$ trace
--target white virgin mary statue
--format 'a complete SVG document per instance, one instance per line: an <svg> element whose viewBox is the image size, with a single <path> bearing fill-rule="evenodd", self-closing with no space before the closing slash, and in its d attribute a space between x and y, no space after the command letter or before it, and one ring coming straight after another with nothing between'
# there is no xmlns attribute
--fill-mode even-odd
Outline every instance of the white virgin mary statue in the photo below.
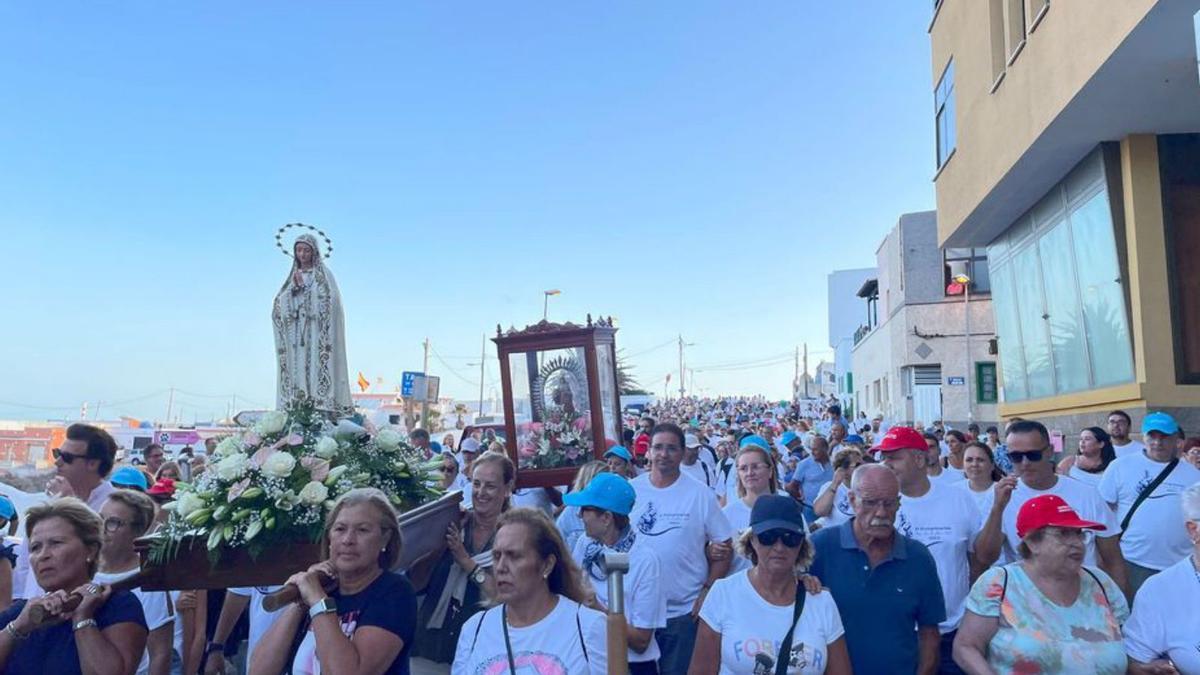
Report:
<svg viewBox="0 0 1200 675"><path fill-rule="evenodd" d="M306 234L297 238L293 246L293 266L274 301L272 316L278 365L277 406L281 409L298 397L308 397L317 409L338 415L348 415L353 412L346 361L343 308L340 294L332 273L323 265L316 237Z"/></svg>

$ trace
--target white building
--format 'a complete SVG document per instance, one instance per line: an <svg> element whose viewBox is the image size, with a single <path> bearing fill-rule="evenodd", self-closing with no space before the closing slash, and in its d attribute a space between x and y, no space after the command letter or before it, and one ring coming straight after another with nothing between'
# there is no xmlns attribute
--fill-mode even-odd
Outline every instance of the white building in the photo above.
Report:
<svg viewBox="0 0 1200 675"><path fill-rule="evenodd" d="M997 420L997 388L994 326L986 258L983 249L938 248L935 211L903 214L876 251L878 275L864 282L858 292L866 320L854 333L852 355L855 408L870 416L881 414L891 423L929 425L937 419L952 427L963 428L972 420L984 427ZM961 273L970 278L969 298L953 277Z"/></svg>
<svg viewBox="0 0 1200 675"><path fill-rule="evenodd" d="M864 321L865 311L862 300L857 297L857 292L868 279L877 278L877 268L835 270L827 276L828 335L829 345L834 351L834 362L835 394L842 403L843 410L847 417L857 412L854 400L852 353L855 332Z"/></svg>

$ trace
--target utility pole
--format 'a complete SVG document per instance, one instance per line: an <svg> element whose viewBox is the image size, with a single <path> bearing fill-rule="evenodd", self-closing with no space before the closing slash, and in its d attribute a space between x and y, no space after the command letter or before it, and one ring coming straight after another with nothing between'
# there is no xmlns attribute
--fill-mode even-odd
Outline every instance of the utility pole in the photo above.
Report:
<svg viewBox="0 0 1200 675"><path fill-rule="evenodd" d="M171 387L169 393L168 403L167 407L166 418L166 423L170 424L171 417L173 405L174 389L175 388Z"/></svg>
<svg viewBox="0 0 1200 675"><path fill-rule="evenodd" d="M426 379L426 390L422 400L421 419L421 428L428 430L429 407L428 396L428 368L430 345L430 340L426 337L423 344L424 348L424 352L422 373Z"/></svg>
<svg viewBox="0 0 1200 675"><path fill-rule="evenodd" d="M793 399L798 398L799 387L800 383L800 347L796 346L795 351L793 389Z"/></svg>
<svg viewBox="0 0 1200 675"><path fill-rule="evenodd" d="M480 377L480 383L479 406L478 414L482 417L483 411L484 385L485 373L486 351L486 334L482 337L481 346Z"/></svg>
<svg viewBox="0 0 1200 675"><path fill-rule="evenodd" d="M684 343L681 333L678 338L679 364L679 391L681 400L685 395L686 388L685 385L684 358L683 349L684 351Z"/></svg>
<svg viewBox="0 0 1200 675"><path fill-rule="evenodd" d="M808 355L807 344L806 341L803 345L803 362L804 384L805 399L809 397L809 389L808 384L809 380L808 375Z"/></svg>

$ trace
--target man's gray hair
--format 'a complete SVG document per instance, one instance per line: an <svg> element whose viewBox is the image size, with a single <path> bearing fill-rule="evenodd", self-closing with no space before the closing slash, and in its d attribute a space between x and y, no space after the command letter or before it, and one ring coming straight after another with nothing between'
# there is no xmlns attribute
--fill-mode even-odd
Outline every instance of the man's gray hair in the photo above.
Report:
<svg viewBox="0 0 1200 675"><path fill-rule="evenodd" d="M1181 498L1181 504L1185 520L1200 523L1200 481L1183 491Z"/></svg>
<svg viewBox="0 0 1200 675"><path fill-rule="evenodd" d="M859 488L862 482L868 478L871 474L881 472L890 475L894 475L892 470L881 464L863 464L856 468L851 477L851 491L858 495Z"/></svg>

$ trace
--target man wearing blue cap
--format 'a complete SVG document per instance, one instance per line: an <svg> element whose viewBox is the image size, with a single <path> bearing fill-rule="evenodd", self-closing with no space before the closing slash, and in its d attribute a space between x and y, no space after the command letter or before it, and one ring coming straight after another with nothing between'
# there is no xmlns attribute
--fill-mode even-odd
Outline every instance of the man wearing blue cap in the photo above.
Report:
<svg viewBox="0 0 1200 675"><path fill-rule="evenodd" d="M571 555L594 591L597 603L603 607L610 605L604 556L608 552L626 553L629 557L629 570L623 577L625 615L627 626L629 672L633 675L657 674L656 661L661 654L654 637L654 629L666 627L666 599L660 580L660 561L654 550L639 539L636 531L630 526L629 515L636 500L636 492L626 479L612 473L597 474L584 490L564 495L564 503L579 508L586 535L578 539Z"/></svg>
<svg viewBox="0 0 1200 675"><path fill-rule="evenodd" d="M1108 466L1097 488L1101 496L1117 513L1123 532L1120 543L1128 572L1128 597L1132 598L1145 580L1190 555L1192 547L1185 528L1178 516L1181 506L1181 493L1190 486L1200 481L1200 471L1178 457L1180 427L1172 416L1164 412L1151 412L1144 417L1141 428L1145 447L1141 452L1119 457Z"/></svg>

